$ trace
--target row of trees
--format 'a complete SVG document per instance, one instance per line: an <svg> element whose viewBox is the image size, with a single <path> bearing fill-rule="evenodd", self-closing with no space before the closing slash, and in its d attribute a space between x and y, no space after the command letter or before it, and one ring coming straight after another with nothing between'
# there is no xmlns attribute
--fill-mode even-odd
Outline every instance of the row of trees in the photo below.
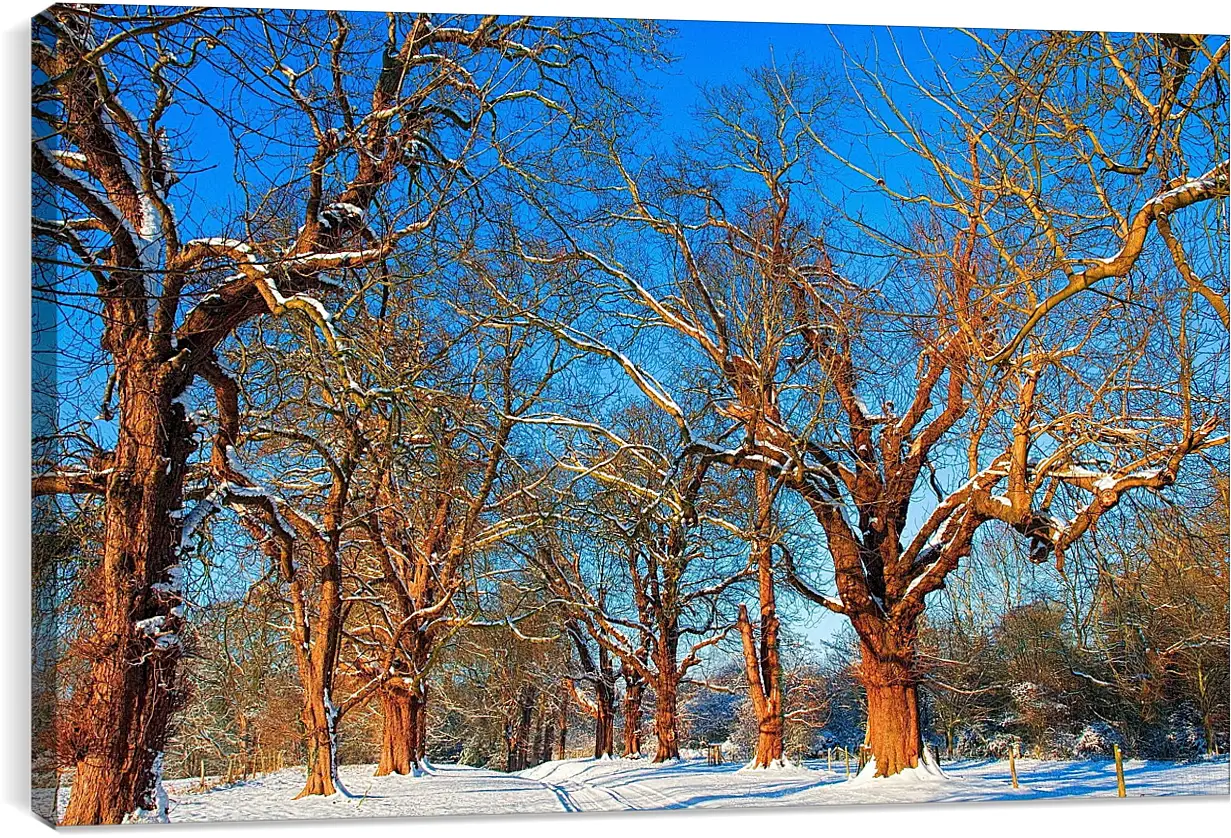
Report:
<svg viewBox="0 0 1231 838"><path fill-rule="evenodd" d="M854 630L867 742L883 777L919 765L929 711L919 691L937 642L924 607L971 560L1015 549L1073 579L1073 556L1130 497L1151 508L1169 487L1196 498L1204 479L1179 482L1184 462L1207 459L1225 443L1225 201L1225 39L965 32L966 70L929 81L846 54L850 89L803 65L753 71L744 85L707 91L695 135L666 150L644 136L654 105L631 94L665 57L657 25L601 21L55 6L36 21L33 173L61 213L34 218L34 234L53 243L51 281L34 289L61 305L59 357L80 372L80 393L59 405L32 483L49 557L59 659L50 736L74 779L64 823L116 822L131 813L160 813L159 783L171 737L251 741L250 723L263 690L296 703L310 795L339 793L340 728L380 722L379 773L421 772L434 735L462 744L459 726L498 731L509 770L564 752L577 710L595 719L594 756L640 754L642 705L652 697L656 762L680 756L682 697L700 688L734 690L711 676L737 637L758 768L781 762L792 726L820 726L836 688L783 659L783 602L821 607ZM1143 603L1190 570L1153 561L1116 570ZM195 177L192 154L234 166L234 190ZM877 136L860 140L842 125L854 111ZM1219 725L1218 693L1206 680L1207 726ZM483 713L454 716L483 683Z"/></svg>
<svg viewBox="0 0 1231 838"><path fill-rule="evenodd" d="M1226 552L1226 478L1194 521L1175 510L1150 510L1126 521L1129 538L1098 542L1073 557L1075 573L1093 572L1077 600L1049 574L1021 574L1020 557L987 555L974 574L954 579L921 631L921 694L924 737L944 757L1003 755L1015 742L1023 753L1062 758L1108 756L1114 743L1136 757L1188 759L1227 748L1227 569ZM450 640L445 664L435 677L425 752L430 759L508 770L556 758L594 755L653 756L658 750L657 731L640 706L656 696L639 681L609 671L613 700L607 714L594 719L600 687L585 679L591 647L580 647L566 611L538 618L532 638L519 637L507 626L466 629ZM266 627L277 620L252 599L196 618L188 657L194 691L166 755L171 775L220 774L230 765L258 764L296 740L298 686L291 672L278 673L278 639ZM854 749L864 740L865 705L858 679L859 652L854 636L842 632L819 652L786 636L782 654L784 754L793 761L820 754L833 745ZM735 630L721 644L704 680L691 679L679 689L676 710L681 751L723 741L729 758L755 760L760 727L755 694L739 661L742 640ZM383 759L380 711L375 706L347 718L339 746L340 762L373 763Z"/></svg>

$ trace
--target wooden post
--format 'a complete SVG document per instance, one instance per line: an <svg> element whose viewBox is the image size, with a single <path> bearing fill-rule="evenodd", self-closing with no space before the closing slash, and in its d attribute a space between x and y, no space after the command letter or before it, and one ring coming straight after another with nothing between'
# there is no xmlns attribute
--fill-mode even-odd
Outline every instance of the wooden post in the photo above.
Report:
<svg viewBox="0 0 1231 838"><path fill-rule="evenodd" d="M832 763L833 751L832 747L827 749L827 770L832 772Z"/></svg>
<svg viewBox="0 0 1231 838"><path fill-rule="evenodd" d="M1117 793L1118 797L1122 798L1126 797L1126 789L1123 770L1122 755L1120 747L1117 743L1114 747L1114 754L1117 779Z"/></svg>
<svg viewBox="0 0 1231 838"><path fill-rule="evenodd" d="M843 750L845 755L846 771L846 775L848 779L851 777L851 766L849 749L844 747Z"/></svg>
<svg viewBox="0 0 1231 838"><path fill-rule="evenodd" d="M206 787L205 758L201 756L200 763L200 790L204 791Z"/></svg>
<svg viewBox="0 0 1231 838"><path fill-rule="evenodd" d="M1015 760L1017 748L1017 744L1013 744L1010 749L1009 756L1009 765L1013 789L1019 788L1018 778L1016 768Z"/></svg>

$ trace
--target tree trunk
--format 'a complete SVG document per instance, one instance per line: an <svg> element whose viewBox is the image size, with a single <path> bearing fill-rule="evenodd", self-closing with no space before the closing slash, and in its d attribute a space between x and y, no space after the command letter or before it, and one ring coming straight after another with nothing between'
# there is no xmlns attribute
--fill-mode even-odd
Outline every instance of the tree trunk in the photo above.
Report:
<svg viewBox="0 0 1231 838"><path fill-rule="evenodd" d="M867 742L876 761L876 777L887 777L918 766L923 753L917 689L917 678L912 658L908 655L879 655L864 641L862 648L861 678L867 694Z"/></svg>
<svg viewBox="0 0 1231 838"><path fill-rule="evenodd" d="M558 712L557 729L556 758L562 760L567 758L567 743L569 700L569 695L567 691L562 691L559 702Z"/></svg>
<svg viewBox="0 0 1231 838"><path fill-rule="evenodd" d="M328 696L328 689L320 684L320 678L312 677L305 685L305 704L300 716L305 728L307 748L307 776L305 786L295 799L316 795L334 795L340 785L337 775L336 746L336 713Z"/></svg>
<svg viewBox="0 0 1231 838"><path fill-rule="evenodd" d="M338 710L331 698L341 638L341 572L336 539L309 544L306 540L299 541L294 549L304 551L313 556L320 587L317 596L318 615L309 623L309 611L306 604L307 593L295 569L291 552L281 552L282 574L290 584L293 615L292 639L304 698L301 720L303 724L308 758L306 786L295 799L315 795L328 796L345 789L339 781L337 769L337 736Z"/></svg>
<svg viewBox="0 0 1231 838"><path fill-rule="evenodd" d="M531 765L537 765L543 761L542 755L544 748L545 737L549 734L546 728L546 713L541 705L534 710L535 719L534 726L533 747L532 747L529 760Z"/></svg>
<svg viewBox="0 0 1231 838"><path fill-rule="evenodd" d="M411 734L411 745L412 759L414 768L421 771L427 769L426 756L426 744L428 693L426 686L421 684L417 692L411 692L411 711L410 716L412 723Z"/></svg>
<svg viewBox="0 0 1231 838"><path fill-rule="evenodd" d="M148 359L121 361L117 356L117 389L120 401L120 426L104 502L103 557L94 578L100 602L94 635L81 645L90 664L89 680L71 714L69 737L77 754L75 777L62 825L117 824L131 813L165 818L159 773L171 715L181 699L175 685L180 654L181 593L175 568L179 560L179 518L186 461L192 449L191 430L182 408L171 403L172 386Z"/></svg>
<svg viewBox="0 0 1231 838"><path fill-rule="evenodd" d="M596 720L595 746L594 755L596 759L609 758L613 756L615 737L615 701L614 690L608 684L599 684L596 688L596 705L597 709Z"/></svg>
<svg viewBox="0 0 1231 838"><path fill-rule="evenodd" d="M745 606L741 605L737 624L743 644L745 668L752 708L758 724L758 736L756 750L750 766L754 768L768 768L781 763L783 756L783 715L780 666L778 655L776 618L770 615L770 628L766 630L763 616L762 642L758 648Z"/></svg>
<svg viewBox="0 0 1231 838"><path fill-rule="evenodd" d="M751 701L758 724L757 745L751 767L764 768L782 764L784 751L783 738L784 729L782 677L779 650L779 622L777 617L772 558L773 541L770 530L772 510L772 493L766 472L757 472L754 479L757 501L757 517L754 525L753 558L758 570L758 593L760 608L760 636L758 644L745 607L741 605L738 622L745 658L745 672L749 687Z"/></svg>
<svg viewBox="0 0 1231 838"><path fill-rule="evenodd" d="M623 711L624 719L623 742L623 757L628 758L641 758L641 740L640 731L644 682L638 677L626 681L626 686Z"/></svg>
<svg viewBox="0 0 1231 838"><path fill-rule="evenodd" d="M540 744L540 749L536 757L536 764L541 764L550 761L555 748L556 736L556 719L552 717L547 708L544 708L544 735Z"/></svg>
<svg viewBox="0 0 1231 838"><path fill-rule="evenodd" d="M406 775L412 773L415 761L415 729L414 718L416 709L409 690L390 686L379 692L383 720L380 759L375 776L394 774Z"/></svg>
<svg viewBox="0 0 1231 838"><path fill-rule="evenodd" d="M528 767L528 757L531 752L531 742L534 704L537 690L533 687L527 687L520 693L517 706L517 719L511 727L512 732L507 763L510 772L523 770Z"/></svg>
<svg viewBox="0 0 1231 838"><path fill-rule="evenodd" d="M655 713L655 729L657 740L657 748L653 762L658 763L679 758L677 715L676 705L677 701L678 683L673 673L660 674L655 685L656 698Z"/></svg>

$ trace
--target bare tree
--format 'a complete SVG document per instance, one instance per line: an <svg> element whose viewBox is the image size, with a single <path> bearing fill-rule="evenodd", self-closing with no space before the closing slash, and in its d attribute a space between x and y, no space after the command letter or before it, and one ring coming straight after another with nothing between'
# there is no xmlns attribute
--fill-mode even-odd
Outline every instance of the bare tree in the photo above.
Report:
<svg viewBox="0 0 1231 838"><path fill-rule="evenodd" d="M714 531L738 530L722 517L713 492L706 494L705 459L672 457L670 431L664 432L650 417L632 412L627 437L598 425L550 415L525 419L567 430L575 441L557 461L558 470L575 475L562 491L582 493L581 507L565 500L568 518L591 522L581 531L554 514L545 518L546 530L531 558L550 590L600 647L619 660L632 685L634 721L640 704L637 679L655 692L656 763L679 758L678 698L680 686L692 669L703 662L703 652L723 640L730 628L718 605L725 591L748 576L747 566L725 555ZM578 483L583 480L599 483L593 495ZM626 724L626 736L637 729Z"/></svg>
<svg viewBox="0 0 1231 838"><path fill-rule="evenodd" d="M361 540L372 562L363 579L352 638L354 666L365 682L355 699L378 694L383 712L382 757L377 773L412 773L424 768L428 683L446 639L462 626L481 619L479 599L461 597L467 587L477 590L489 576L480 559L483 554L528 527L534 518L517 512L516 499L535 482L510 455L511 436L520 418L531 410L562 366L549 346L532 345L529 332L502 327L467 344L463 362L445 365L443 358L412 390L400 385L407 393L371 431L378 440L370 468L367 509L360 517Z"/></svg>
<svg viewBox="0 0 1231 838"><path fill-rule="evenodd" d="M429 229L443 210L476 189L491 165L513 165L517 154L487 153L506 136L497 115L510 108L541 108L540 132L553 130L585 96L556 98L569 84L627 46L625 28L572 21L391 15L384 19L338 13L211 12L197 8L170 13L60 5L39 16L31 59L42 79L33 94L35 123L45 127L31 147L35 178L57 192L63 220L35 218L34 233L58 244L69 256L46 295L80 294L96 302L94 332L109 372L102 414L115 417L114 434L85 468L52 468L34 476L34 493L88 493L104 498L104 567L95 581L106 604L97 621L93 683L83 714L92 733L82 738L66 823L113 823L135 810L156 811L157 764L176 699L170 691L178 658L180 549L201 516L181 513L194 428L180 399L198 376L221 377L216 351L241 324L266 314L306 317L336 349L331 315L313 294L338 294L338 280L373 269L364 287L378 287L383 263L397 249ZM177 211L191 177L173 166L184 101L213 107L233 141L245 211L222 228L191 239L186 233L199 219ZM229 457L226 447L214 452L219 465Z"/></svg>
<svg viewBox="0 0 1231 838"><path fill-rule="evenodd" d="M586 333L527 311L521 315L579 348L614 360L646 398L676 422L686 450L707 461L767 473L807 505L824 534L838 596L828 595L787 562L784 569L801 594L850 620L863 644L861 674L868 702L868 740L881 776L916 766L922 754L915 649L924 600L970 552L977 530L996 521L1026 537L1034 562L1053 556L1062 571L1064 552L1128 493L1171 486L1184 459L1225 441L1210 379L1194 380L1193 359L1201 350L1188 338L1191 293L1159 289L1155 298L1175 316L1161 323L1135 316L1124 329L1125 305L1116 299L1091 309L1081 322L1034 327L1034 351L1008 361L996 355L996 337L1010 327L1018 309L984 290L979 279L995 270L999 243L981 234L982 192L977 192L964 223L948 225L935 218L907 219L910 248L901 279L883 287L842 275L815 220L808 164L823 103L804 104L808 79L769 71L754 75L752 88L717 92L713 106L714 138L703 156L657 174L651 166L634 165L614 137L603 151L612 172L602 224L655 234L674 253L674 274L650 279L650 261L620 262L616 254L586 247L572 230L562 229L563 254L543 257L623 300L639 334L655 327L678 340L677 363L703 362L712 373L714 411L731 423L718 442L702 438L656 372ZM921 520L910 516L924 486L936 491ZM963 477L941 471L950 456L961 456ZM704 175L738 171L725 182Z"/></svg>

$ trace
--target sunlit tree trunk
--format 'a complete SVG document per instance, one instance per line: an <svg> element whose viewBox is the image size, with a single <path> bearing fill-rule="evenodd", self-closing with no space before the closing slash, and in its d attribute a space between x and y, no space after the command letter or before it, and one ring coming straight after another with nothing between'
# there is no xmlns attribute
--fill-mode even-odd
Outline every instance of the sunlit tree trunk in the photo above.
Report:
<svg viewBox="0 0 1231 838"><path fill-rule="evenodd" d="M916 649L912 631L903 637L894 637L892 630L886 629L877 635L865 638L861 632L861 661L859 675L867 697L867 743L876 762L876 776L887 777L917 766L924 757L918 697L918 678L915 662Z"/></svg>
<svg viewBox="0 0 1231 838"><path fill-rule="evenodd" d="M677 699L677 684L673 678L663 678L656 684L655 725L655 732L657 739L657 745L654 762L659 763L679 758L678 723L676 703Z"/></svg>
<svg viewBox="0 0 1231 838"><path fill-rule="evenodd" d="M411 774L415 760L414 721L415 707L409 690L392 686L387 686L381 690L379 698L382 714L382 732L380 756L376 776L392 774Z"/></svg>
<svg viewBox="0 0 1231 838"><path fill-rule="evenodd" d="M597 706L594 755L596 759L609 758L614 755L615 733L615 698L614 689L611 685L604 683L597 686L595 702Z"/></svg>
<svg viewBox="0 0 1231 838"><path fill-rule="evenodd" d="M656 700L655 707L655 730L657 745L654 762L658 763L679 758L678 713L677 709L679 677L677 658L678 650L678 632L673 623L663 631L654 654L657 676L654 682Z"/></svg>
<svg viewBox="0 0 1231 838"><path fill-rule="evenodd" d="M625 672L625 679L626 684L623 706L624 725L623 734L623 754L625 758L640 758L641 740L640 732L642 709L642 703L645 685L643 679L635 673Z"/></svg>
<svg viewBox="0 0 1231 838"><path fill-rule="evenodd" d="M758 723L758 735L756 749L751 765L757 768L767 768L782 762L784 750L783 740L784 718L782 679L779 649L779 621L776 615L776 601L774 584L770 524L772 505L770 478L765 471L754 473L754 484L756 495L756 519L754 527L753 560L757 570L760 611L760 637L758 642L746 608L741 605L738 623L745 659L745 669L751 704Z"/></svg>
<svg viewBox="0 0 1231 838"><path fill-rule="evenodd" d="M320 589L317 596L317 614L311 625L311 648L307 642L309 632L302 591L298 580L292 582L296 623L291 639L301 649L296 656L304 695L304 704L301 714L308 757L306 783L298 798L316 795L332 795L341 788L337 770L337 734L338 710L331 696L341 637L341 580L336 545L320 545L317 571L320 575Z"/></svg>
<svg viewBox="0 0 1231 838"><path fill-rule="evenodd" d="M105 494L103 553L96 583L101 598L94 636L82 645L90 662L89 689L72 711L79 755L70 800L61 822L66 825L118 823L134 810L158 811L157 764L165 747L170 716L179 698L174 688L180 654L180 592L172 574L178 560L176 514L180 507L187 456L193 447L182 408L171 403L172 390L164 372L146 358L140 346L127 355L117 355L117 386L121 423Z"/></svg>
<svg viewBox="0 0 1231 838"><path fill-rule="evenodd" d="M336 753L336 715L327 695L327 690L318 674L314 673L304 679L305 697L301 720L304 727L307 750L307 776L304 788L296 797L301 798L314 795L333 795L338 791Z"/></svg>

